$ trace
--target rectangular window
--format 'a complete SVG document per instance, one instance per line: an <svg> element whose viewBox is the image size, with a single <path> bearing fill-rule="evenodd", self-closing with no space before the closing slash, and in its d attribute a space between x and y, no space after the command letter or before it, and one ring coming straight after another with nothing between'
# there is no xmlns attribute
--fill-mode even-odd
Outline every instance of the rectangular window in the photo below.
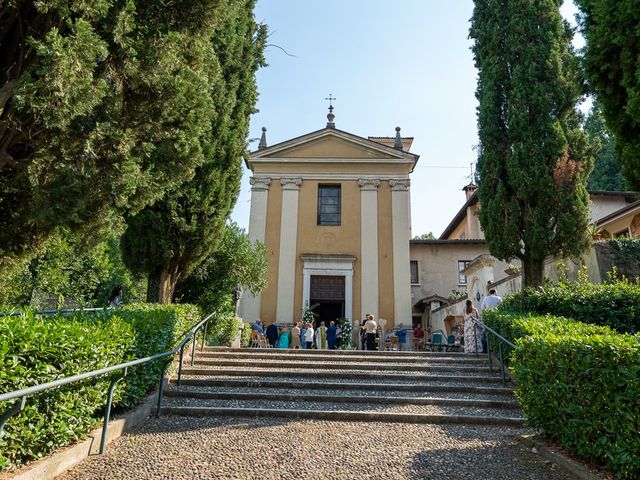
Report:
<svg viewBox="0 0 640 480"><path fill-rule="evenodd" d="M466 285L467 281L466 276L461 272L472 262L469 260L458 260L458 284L461 285Z"/></svg>
<svg viewBox="0 0 640 480"><path fill-rule="evenodd" d="M410 263L411 285L412 284L416 285L419 284L418 269L418 261L411 260Z"/></svg>
<svg viewBox="0 0 640 480"><path fill-rule="evenodd" d="M341 185L318 185L318 192L317 215L317 225L336 226L341 226Z"/></svg>

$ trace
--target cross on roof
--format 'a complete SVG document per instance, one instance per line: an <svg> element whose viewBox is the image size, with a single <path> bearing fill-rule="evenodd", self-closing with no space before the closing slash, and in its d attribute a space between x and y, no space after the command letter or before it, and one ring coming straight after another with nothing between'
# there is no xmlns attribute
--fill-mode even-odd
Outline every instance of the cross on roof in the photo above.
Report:
<svg viewBox="0 0 640 480"><path fill-rule="evenodd" d="M336 100L336 98L332 96L331 92L329 96L330 97L325 97L325 100L328 100L330 103L329 110L332 114L332 112L334 108L332 104L332 101Z"/></svg>

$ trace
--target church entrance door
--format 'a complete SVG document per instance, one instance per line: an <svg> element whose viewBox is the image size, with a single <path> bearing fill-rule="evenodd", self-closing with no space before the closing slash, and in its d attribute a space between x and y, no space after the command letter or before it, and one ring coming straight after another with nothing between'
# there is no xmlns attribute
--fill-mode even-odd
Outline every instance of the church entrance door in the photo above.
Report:
<svg viewBox="0 0 640 480"><path fill-rule="evenodd" d="M332 321L344 316L345 304L345 276L311 275L310 282L310 305L319 304L313 311L316 315L316 326L319 326L324 320L326 327Z"/></svg>

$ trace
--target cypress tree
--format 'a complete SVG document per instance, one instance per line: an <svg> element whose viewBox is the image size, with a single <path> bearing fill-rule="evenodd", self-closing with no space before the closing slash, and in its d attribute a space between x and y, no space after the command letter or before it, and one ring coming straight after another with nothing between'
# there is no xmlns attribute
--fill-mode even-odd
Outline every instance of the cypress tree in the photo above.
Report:
<svg viewBox="0 0 640 480"><path fill-rule="evenodd" d="M253 14L254 0L231 0L226 8L224 25L210 39L214 70L220 73L209 94L213 106L208 113L209 135L201 138L201 148L205 160L195 171L193 178L181 186L166 193L161 200L127 219L127 227L121 242L126 263L135 272L148 274L148 301L166 303L171 302L177 282L186 279L192 271L214 251L221 238L225 224L237 198L242 170L242 157L245 151L250 115L254 111L257 94L255 75L258 68L264 64L263 51L266 39L266 26L256 24Z"/></svg>
<svg viewBox="0 0 640 480"><path fill-rule="evenodd" d="M584 60L590 88L596 93L608 126L616 137L616 149L623 167L624 174L631 188L640 190L640 71L638 67L640 55L640 5L637 0L575 0L582 12L580 19L581 30L586 40Z"/></svg>
<svg viewBox="0 0 640 480"><path fill-rule="evenodd" d="M96 237L98 229L110 223L115 215L134 214L193 177L195 168L204 163L208 153L203 149L204 139L211 135L210 111L215 107L210 91L221 79L222 73L213 55L211 39L225 23L231 0L176 1L102 0L84 2L11 0L0 4L0 183L0 267L10 259L28 254L64 227L87 237Z"/></svg>
<svg viewBox="0 0 640 480"><path fill-rule="evenodd" d="M523 264L523 286L542 285L544 261L547 256L559 254L567 255L578 254L590 243L587 233L589 197L584 186L593 163L593 150L581 128L575 105L581 94L582 81L577 60L571 49L572 31L558 11L563 0L476 0L470 34L474 41L473 50L479 74L476 95L479 101L478 122L480 144L478 160L480 219L490 253L504 261L517 257Z"/></svg>

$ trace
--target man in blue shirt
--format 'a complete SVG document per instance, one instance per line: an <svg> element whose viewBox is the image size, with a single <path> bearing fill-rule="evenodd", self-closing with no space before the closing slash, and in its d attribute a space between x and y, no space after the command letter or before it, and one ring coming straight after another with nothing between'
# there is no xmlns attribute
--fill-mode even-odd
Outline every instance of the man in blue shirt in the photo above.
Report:
<svg viewBox="0 0 640 480"><path fill-rule="evenodd" d="M407 334L407 328L403 326L405 325L402 323L400 323L396 332L396 336L398 337L398 348L401 352L402 351L406 350Z"/></svg>
<svg viewBox="0 0 640 480"><path fill-rule="evenodd" d="M264 331L260 321L258 318L252 325L253 330L256 330L260 335L264 335Z"/></svg>

